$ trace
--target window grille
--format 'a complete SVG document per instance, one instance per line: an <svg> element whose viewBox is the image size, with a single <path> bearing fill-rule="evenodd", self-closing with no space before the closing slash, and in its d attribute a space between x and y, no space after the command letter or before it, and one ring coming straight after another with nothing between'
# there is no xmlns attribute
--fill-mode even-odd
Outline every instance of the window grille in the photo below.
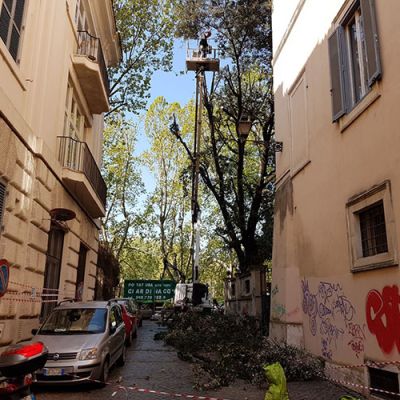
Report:
<svg viewBox="0 0 400 400"><path fill-rule="evenodd" d="M368 368L369 375L370 379L370 386L379 391L371 389L372 394L376 394L379 398L388 399L398 399L398 396L386 394L380 391L386 391L395 393L399 393L399 381L398 374L394 372L388 371L382 369L372 368Z"/></svg>
<svg viewBox="0 0 400 400"><path fill-rule="evenodd" d="M359 214L362 247L363 257L367 257L387 252L388 248L386 230L385 219L383 202L381 201L373 205L366 210L362 210Z"/></svg>

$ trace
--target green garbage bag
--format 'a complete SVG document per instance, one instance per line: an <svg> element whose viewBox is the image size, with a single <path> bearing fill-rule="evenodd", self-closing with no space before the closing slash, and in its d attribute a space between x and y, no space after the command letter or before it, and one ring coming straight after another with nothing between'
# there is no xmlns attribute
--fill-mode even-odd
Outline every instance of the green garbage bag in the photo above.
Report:
<svg viewBox="0 0 400 400"><path fill-rule="evenodd" d="M279 362L272 364L268 365L264 365L265 375L268 381L269 385L268 389L265 396L264 400L289 400L287 389L285 373Z"/></svg>

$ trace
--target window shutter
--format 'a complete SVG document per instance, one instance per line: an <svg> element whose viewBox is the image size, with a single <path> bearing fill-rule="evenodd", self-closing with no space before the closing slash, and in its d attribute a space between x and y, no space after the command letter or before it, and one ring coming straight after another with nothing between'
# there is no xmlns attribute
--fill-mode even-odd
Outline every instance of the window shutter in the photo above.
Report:
<svg viewBox="0 0 400 400"><path fill-rule="evenodd" d="M332 109L332 118L333 122L337 121L340 117L346 113L346 76L347 72L346 65L346 58L344 55L343 43L344 37L343 27L339 26L333 34L328 38L329 56L330 65L331 85Z"/></svg>
<svg viewBox="0 0 400 400"><path fill-rule="evenodd" d="M377 29L375 7L375 0L361 0L361 12L363 20L364 33L366 46L367 59L368 81L369 86L372 86L376 80L380 79L382 73L380 60L378 34Z"/></svg>
<svg viewBox="0 0 400 400"><path fill-rule="evenodd" d="M5 204L6 194L6 187L1 181L0 183L0 233L1 231L2 221Z"/></svg>

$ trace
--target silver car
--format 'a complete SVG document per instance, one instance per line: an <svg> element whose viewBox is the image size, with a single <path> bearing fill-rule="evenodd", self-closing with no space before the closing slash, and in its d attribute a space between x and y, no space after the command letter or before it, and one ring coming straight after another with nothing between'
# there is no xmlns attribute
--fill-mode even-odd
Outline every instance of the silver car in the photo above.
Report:
<svg viewBox="0 0 400 400"><path fill-rule="evenodd" d="M120 307L116 302L94 301L90 302L65 302L57 306L51 313L38 331L33 330L34 336L33 340L43 342L49 351L49 356L44 368L36 372L35 381L39 383L51 384L84 382L89 380L93 380L103 384L106 383L111 366L116 363L121 366L125 363L126 352L125 341L125 328Z"/></svg>

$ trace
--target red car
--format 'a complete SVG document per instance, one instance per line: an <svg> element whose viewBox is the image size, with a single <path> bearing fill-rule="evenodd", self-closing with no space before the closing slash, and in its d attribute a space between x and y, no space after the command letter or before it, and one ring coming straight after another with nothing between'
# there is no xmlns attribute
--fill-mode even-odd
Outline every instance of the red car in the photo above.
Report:
<svg viewBox="0 0 400 400"><path fill-rule="evenodd" d="M121 307L123 320L125 324L126 338L126 345L129 346L132 344L132 340L137 337L137 331L139 322L135 313L129 312L132 310L127 303L127 300L123 299L114 299Z"/></svg>

